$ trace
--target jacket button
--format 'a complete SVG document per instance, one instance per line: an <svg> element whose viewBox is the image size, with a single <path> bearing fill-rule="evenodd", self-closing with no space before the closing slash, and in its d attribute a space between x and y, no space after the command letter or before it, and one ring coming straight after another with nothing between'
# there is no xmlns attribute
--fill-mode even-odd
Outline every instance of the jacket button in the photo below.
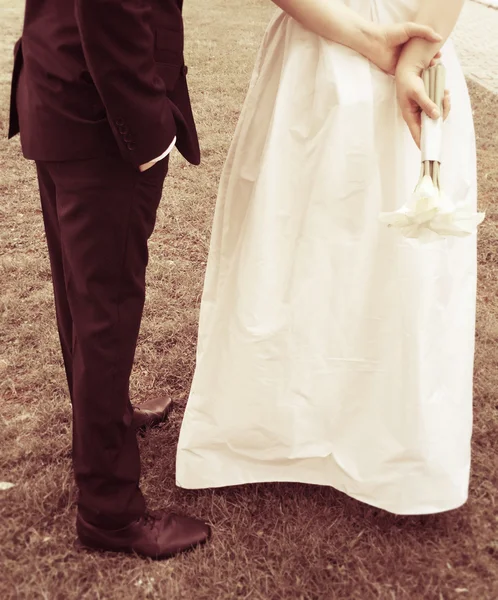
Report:
<svg viewBox="0 0 498 600"><path fill-rule="evenodd" d="M125 135L124 136L124 141L129 143L133 142L133 137L129 134Z"/></svg>
<svg viewBox="0 0 498 600"><path fill-rule="evenodd" d="M124 120L121 118L117 119L116 118L115 122L118 127L124 125Z"/></svg>
<svg viewBox="0 0 498 600"><path fill-rule="evenodd" d="M125 126L119 126L119 130L120 134L124 134L128 133L128 127L124 125Z"/></svg>
<svg viewBox="0 0 498 600"><path fill-rule="evenodd" d="M136 144L131 142L127 144L127 148L131 151L135 149L136 148Z"/></svg>

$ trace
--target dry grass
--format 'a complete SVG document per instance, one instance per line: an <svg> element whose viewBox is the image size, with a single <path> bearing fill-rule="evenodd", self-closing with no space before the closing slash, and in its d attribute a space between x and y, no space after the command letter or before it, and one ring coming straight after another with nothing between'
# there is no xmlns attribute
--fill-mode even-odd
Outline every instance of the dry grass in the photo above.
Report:
<svg viewBox="0 0 498 600"><path fill-rule="evenodd" d="M50 278L33 165L22 159L17 141L5 141L12 45L21 26L21 5L13 0L0 0L3 34L0 39L1 163L0 244L0 304L2 323L0 334L0 481L13 481L17 486L0 494L0 597L35 600L161 598L196 600L250 599L285 600L455 599L492 600L498 598L498 539L496 442L498 438L498 333L496 281L498 274L498 130L495 97L471 85L478 132L481 206L489 212L480 237L480 274L475 393L476 418L471 499L463 509L434 517L398 518L356 502L331 489L293 484L260 485L201 492L179 490L174 486L174 454L182 410L193 371L197 314L218 177L237 118L261 35L272 9L266 0L245 1L242 8L225 0L189 0L186 5L193 97L203 145L204 165L196 169L175 157L151 246L148 299L132 385L133 396L140 399L151 390L170 390L181 402L168 425L142 440L143 487L154 507L172 503L213 521L215 536L210 546L161 564L115 555L81 554L74 549L74 492L70 462L70 414L54 322Z"/></svg>

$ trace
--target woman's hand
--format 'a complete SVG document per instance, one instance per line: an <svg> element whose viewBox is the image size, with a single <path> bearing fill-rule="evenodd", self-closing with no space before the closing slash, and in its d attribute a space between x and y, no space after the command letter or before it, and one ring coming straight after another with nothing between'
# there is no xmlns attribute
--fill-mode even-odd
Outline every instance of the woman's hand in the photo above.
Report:
<svg viewBox="0 0 498 600"><path fill-rule="evenodd" d="M417 146L420 147L421 133L421 117L422 111L432 118L438 118L440 115L438 108L435 103L431 101L423 83L422 72L420 68L400 66L396 71L396 86L398 102L404 119ZM446 119L451 109L451 103L449 91L446 89L443 101L443 118Z"/></svg>
<svg viewBox="0 0 498 600"><path fill-rule="evenodd" d="M431 27L410 22L386 25L376 25L374 40L370 45L367 58L383 71L391 75L395 74L399 58L404 45L413 38L419 38L432 43L441 43L442 37L434 31Z"/></svg>

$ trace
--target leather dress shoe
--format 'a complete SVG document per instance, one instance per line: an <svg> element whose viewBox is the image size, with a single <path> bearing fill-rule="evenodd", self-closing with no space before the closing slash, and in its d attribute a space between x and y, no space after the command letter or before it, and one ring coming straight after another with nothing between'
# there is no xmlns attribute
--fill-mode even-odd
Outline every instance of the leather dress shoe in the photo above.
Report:
<svg viewBox="0 0 498 600"><path fill-rule="evenodd" d="M134 407L133 420L133 424L136 429L146 429L156 426L165 421L167 416L173 407L173 403L171 398L166 396L154 398L149 399L141 404Z"/></svg>
<svg viewBox="0 0 498 600"><path fill-rule="evenodd" d="M145 515L123 528L115 530L107 530L91 525L78 514L76 524L79 546L85 549L98 550L127 553L135 553L141 556L156 559L165 559L195 547L206 542L210 538L211 531L208 524L195 518L164 511L148 511Z"/></svg>

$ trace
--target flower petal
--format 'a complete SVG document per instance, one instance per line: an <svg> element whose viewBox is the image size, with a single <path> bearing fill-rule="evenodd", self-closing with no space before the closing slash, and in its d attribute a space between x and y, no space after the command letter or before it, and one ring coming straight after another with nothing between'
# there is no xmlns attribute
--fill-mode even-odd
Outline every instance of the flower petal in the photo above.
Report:
<svg viewBox="0 0 498 600"><path fill-rule="evenodd" d="M379 220L390 227L396 228L405 238L416 238L424 242L450 236L463 237L476 232L478 225L483 221L485 214L457 208L445 194L435 187L430 177L425 176L416 188L409 201L398 210L391 212L384 212L379 215Z"/></svg>

